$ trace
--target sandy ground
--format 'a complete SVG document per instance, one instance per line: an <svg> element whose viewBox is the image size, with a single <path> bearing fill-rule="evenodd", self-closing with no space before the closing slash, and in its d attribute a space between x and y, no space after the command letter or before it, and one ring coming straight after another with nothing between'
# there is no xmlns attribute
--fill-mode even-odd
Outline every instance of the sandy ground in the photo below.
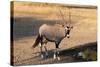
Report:
<svg viewBox="0 0 100 67"><path fill-rule="evenodd" d="M37 36L39 26L45 23L50 24L55 24L55 20L57 23L57 19L54 19L54 17L57 18L57 16L55 15L50 15L50 17L49 17L45 15L37 14L37 15L30 13L19 13L18 11L16 12L15 12L14 17L14 22L13 29L14 27L13 33L12 31L14 37L13 46L13 57L14 57L13 61L14 65L24 65L39 64L43 64L58 63L73 62L77 60L73 60L75 59L71 57L66 55L61 55L61 60L57 61L59 60L54 60L53 57L53 51L55 48L55 47L54 43L50 42L46 45L49 51L49 57L44 59L41 59L40 54L39 48L38 46L34 49L31 48L34 43L34 42L36 38L36 34ZM96 9L89 9L73 8L71 11L73 16L72 16L71 20L74 22L72 24L74 27L71 31L69 40L68 38L64 38L60 44L60 49L63 50L76 46L81 45L85 45L87 43L96 42L97 40L97 31L96 14ZM18 10L22 10L22 9L18 7L17 6L15 11L18 9ZM30 9L31 8L28 8L24 10ZM22 7L25 8L27 7ZM35 9L34 6L33 8ZM67 54L66 52L65 54ZM46 11L46 8L45 9Z"/></svg>

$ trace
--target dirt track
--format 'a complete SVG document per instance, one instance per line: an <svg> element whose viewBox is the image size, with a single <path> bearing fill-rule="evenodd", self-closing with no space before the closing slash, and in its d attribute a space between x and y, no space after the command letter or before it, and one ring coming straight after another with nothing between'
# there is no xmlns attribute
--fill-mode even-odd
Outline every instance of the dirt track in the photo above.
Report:
<svg viewBox="0 0 100 67"><path fill-rule="evenodd" d="M65 55L60 55L61 59L60 61L59 61L52 59L53 55L53 51L55 48L55 47L54 43L50 42L46 45L49 51L49 57L45 59L41 59L39 53L39 47L37 47L34 49L31 48L32 44L33 45L36 38L36 34L37 36L39 26L45 23L48 24L55 24L56 22L60 22L61 20L62 19L58 20L60 19L55 15L54 14L47 16L49 15L44 14L44 15L39 14L35 15L33 12L33 14L28 12L29 13L22 12L24 13L16 11L17 10L21 11L22 10L21 7L23 7L23 9L24 11L24 9L30 11L28 7L26 6L24 6L26 7L20 6L20 8L15 6L17 8L13 9L15 10L14 17L14 23L13 32L12 32L14 37L13 48L14 59L13 61L14 65L25 65L29 64L27 65L34 64L46 64L55 63L72 62L77 61L77 62L81 60L74 60L76 59L70 56L66 55L68 53L65 53ZM92 9L76 8L78 9L74 8L71 11L73 16L72 16L71 20L74 22L72 24L74 27L70 34L70 38L65 38L60 44L60 46L61 50L65 50L72 47L80 45L85 45L87 43L96 42L97 40L97 31L96 14L96 9ZM46 10L50 9L52 8L45 9L47 8L43 8ZM33 7L32 7L32 8L36 9ZM42 10L41 8L40 10ZM67 18L68 20L68 17Z"/></svg>

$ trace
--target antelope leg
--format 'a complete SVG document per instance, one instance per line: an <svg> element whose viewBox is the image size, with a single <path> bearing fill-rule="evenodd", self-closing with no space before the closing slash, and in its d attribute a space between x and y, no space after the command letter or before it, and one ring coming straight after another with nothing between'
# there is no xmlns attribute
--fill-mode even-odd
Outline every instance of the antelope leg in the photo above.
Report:
<svg viewBox="0 0 100 67"><path fill-rule="evenodd" d="M58 57L59 51L59 45L61 41L62 40L57 40L55 43L56 49L54 53L55 56L56 54L56 57L59 61L60 59L59 55Z"/></svg>
<svg viewBox="0 0 100 67"><path fill-rule="evenodd" d="M46 56L48 56L48 52L46 46L46 44L44 44L45 52Z"/></svg>
<svg viewBox="0 0 100 67"><path fill-rule="evenodd" d="M57 59L60 60L59 53L59 48L57 48Z"/></svg>
<svg viewBox="0 0 100 67"><path fill-rule="evenodd" d="M53 58L56 59L57 57L57 60L60 60L59 53L59 48L58 48L56 49L55 49Z"/></svg>
<svg viewBox="0 0 100 67"><path fill-rule="evenodd" d="M42 50L42 46L43 45L39 44L40 48L40 53L41 51L40 55L41 53L41 58L44 58Z"/></svg>
<svg viewBox="0 0 100 67"><path fill-rule="evenodd" d="M56 59L56 53L54 51L54 55L53 58Z"/></svg>
<svg viewBox="0 0 100 67"><path fill-rule="evenodd" d="M55 49L53 58L56 59L57 55L57 49Z"/></svg>

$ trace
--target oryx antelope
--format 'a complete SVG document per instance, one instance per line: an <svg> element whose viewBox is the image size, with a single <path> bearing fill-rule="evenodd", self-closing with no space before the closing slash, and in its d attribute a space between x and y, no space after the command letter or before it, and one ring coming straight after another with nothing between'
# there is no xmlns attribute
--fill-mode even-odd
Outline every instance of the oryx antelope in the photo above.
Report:
<svg viewBox="0 0 100 67"><path fill-rule="evenodd" d="M47 42L48 41L56 43L55 44L55 48L56 48L54 52L54 59L58 58L57 59L59 60L60 59L58 55L59 54L58 49L59 49L59 45L61 42L65 37L69 38L70 36L69 37L70 32L73 27L74 26L72 26L69 24L65 23L61 25L59 24L52 25L44 24L41 26L40 25L39 32L39 33L33 46L31 47L35 48L38 44L39 45L40 42L41 57L43 58L45 56L42 55L43 51L42 53L42 48L43 44L46 44ZM46 55L48 55L46 46L44 46L46 53ZM63 19L64 19L64 18L63 17ZM49 45L48 44L48 46L49 46Z"/></svg>

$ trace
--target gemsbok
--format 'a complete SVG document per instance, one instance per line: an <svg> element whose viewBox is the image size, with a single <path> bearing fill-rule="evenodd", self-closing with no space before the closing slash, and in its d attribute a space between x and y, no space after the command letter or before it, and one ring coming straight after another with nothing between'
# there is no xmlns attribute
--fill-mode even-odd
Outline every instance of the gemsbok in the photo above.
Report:
<svg viewBox="0 0 100 67"><path fill-rule="evenodd" d="M39 32L39 33L37 37L33 46L31 47L35 48L36 46L40 45L41 55L42 59L44 57L43 54L42 47L44 43L45 52L47 52L44 54L48 55L46 46L45 46L48 41L56 43L55 44L55 48L56 48L54 52L54 57L53 55L54 59L58 58L56 59L60 60L60 57L58 55L59 53L58 48L59 50L59 45L61 42L65 37L69 38L70 36L69 37L70 32L73 27L74 26L72 26L69 24L65 23L61 25L60 24L56 24L52 25L44 24L41 26L40 25ZM65 20L63 16L62 16L63 18L61 19ZM59 12L62 14L61 11ZM39 43L40 43L41 44L39 44ZM49 45L48 44L48 46L49 46Z"/></svg>

